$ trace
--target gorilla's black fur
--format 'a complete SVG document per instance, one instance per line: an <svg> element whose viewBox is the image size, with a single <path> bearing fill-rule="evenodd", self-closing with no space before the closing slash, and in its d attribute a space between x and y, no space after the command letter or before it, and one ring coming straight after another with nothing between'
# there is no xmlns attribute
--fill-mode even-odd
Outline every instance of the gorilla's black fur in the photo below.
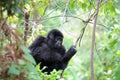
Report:
<svg viewBox="0 0 120 80"><path fill-rule="evenodd" d="M39 36L37 37L29 47L30 50L32 55L34 58L37 64L40 63L41 63L40 66L41 70L44 66L48 67L44 69L43 72L48 72L48 75L53 69L60 70L60 69L63 70L66 68L69 61L76 52L76 50L74 46L71 46L69 50L66 53L66 50L62 44L63 39L63 35L59 30L55 29L51 30L48 34L47 37Z"/></svg>

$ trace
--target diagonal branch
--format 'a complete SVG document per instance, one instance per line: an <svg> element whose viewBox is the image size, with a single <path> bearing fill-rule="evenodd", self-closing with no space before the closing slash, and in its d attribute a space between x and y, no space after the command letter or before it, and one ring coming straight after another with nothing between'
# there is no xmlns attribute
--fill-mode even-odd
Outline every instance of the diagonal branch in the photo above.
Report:
<svg viewBox="0 0 120 80"><path fill-rule="evenodd" d="M79 46L80 46L82 38L84 34L86 28L88 24L92 19L92 17L93 19L95 15L95 11L94 13L90 15L88 19L85 21L86 20L81 20L84 22L85 26L81 29L80 34L76 41L74 45L75 45L76 48L78 42L79 42Z"/></svg>

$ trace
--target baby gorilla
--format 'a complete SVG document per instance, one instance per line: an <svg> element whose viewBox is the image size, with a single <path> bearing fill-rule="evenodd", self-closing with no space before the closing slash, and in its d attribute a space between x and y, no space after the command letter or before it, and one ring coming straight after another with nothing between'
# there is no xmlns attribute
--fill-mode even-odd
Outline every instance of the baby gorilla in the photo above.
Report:
<svg viewBox="0 0 120 80"><path fill-rule="evenodd" d="M64 70L66 68L69 61L74 55L76 52L76 50L74 46L71 46L69 50L66 53L66 50L62 44L63 40L63 35L59 30L55 29L51 30L48 34L47 37L39 36L36 38L30 46L29 48L31 52L31 53L35 60L37 64L40 63L40 69L42 69L45 65L46 67L43 71L43 72L47 72L49 75L50 73L53 69L60 70Z"/></svg>

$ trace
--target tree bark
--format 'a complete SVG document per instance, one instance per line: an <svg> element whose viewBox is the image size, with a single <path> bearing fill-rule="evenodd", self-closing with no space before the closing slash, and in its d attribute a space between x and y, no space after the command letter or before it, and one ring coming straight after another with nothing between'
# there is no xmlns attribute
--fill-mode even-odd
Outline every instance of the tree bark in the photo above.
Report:
<svg viewBox="0 0 120 80"><path fill-rule="evenodd" d="M98 0L97 3L97 7L95 17L93 26L92 39L91 49L90 58L92 59L90 59L91 73L91 80L94 80L94 52L95 38L95 33L97 20L98 12L99 12L100 0Z"/></svg>

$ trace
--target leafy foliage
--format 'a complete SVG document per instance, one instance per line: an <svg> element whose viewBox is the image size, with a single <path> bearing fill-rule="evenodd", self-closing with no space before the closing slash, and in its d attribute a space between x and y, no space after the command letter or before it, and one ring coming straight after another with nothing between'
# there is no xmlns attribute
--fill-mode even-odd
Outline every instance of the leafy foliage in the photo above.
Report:
<svg viewBox="0 0 120 80"><path fill-rule="evenodd" d="M55 72L57 71L53 71L50 76L45 74L47 73L42 73L38 65L35 67L34 65L36 64L33 58L29 53L30 53L27 47L38 35L42 35L46 36L46 33L50 30L54 28L58 28L59 29L64 33L65 37L64 43L65 47L69 48L76 40L79 34L84 26L91 15L93 15L89 23L86 28L86 29L82 38L81 47L77 46L78 51L77 53L70 62L67 69L65 71L62 79L65 80L90 80L90 57L89 57L91 41L91 35L93 22L94 18L94 14L93 14L96 8L96 1L98 0L0 0L0 65L0 79L8 79L15 80L16 78L22 80L22 79L29 80L39 80L43 79L48 80L55 80L61 77L60 76L61 71ZM120 16L119 18L120 10L120 1L118 0L101 0L100 10L98 15L98 19L96 33L95 53L94 57L95 75L95 79L98 80L119 80L120 78L120 69L119 71L120 63L120 46L119 48L120 42L119 36L120 34ZM26 20L25 13L29 13L28 24L26 27ZM22 36L26 36L27 40L25 42ZM27 33L27 35L23 34Z"/></svg>
<svg viewBox="0 0 120 80"><path fill-rule="evenodd" d="M40 66L38 65L40 65L39 63L36 67L37 72L38 71L40 78L40 80L42 79L49 80L53 80L60 79L60 77L61 71L59 71L53 70L50 74L50 75L45 74L47 73L42 73L42 71L40 70ZM43 70L46 68L41 69Z"/></svg>
<svg viewBox="0 0 120 80"><path fill-rule="evenodd" d="M9 16L13 16L16 12L19 12L20 14L20 9L19 8L20 4L24 4L22 2L22 0L0 0L0 6L2 6L2 10L5 11L7 11L7 15ZM24 1L25 1L26 0L24 0Z"/></svg>

